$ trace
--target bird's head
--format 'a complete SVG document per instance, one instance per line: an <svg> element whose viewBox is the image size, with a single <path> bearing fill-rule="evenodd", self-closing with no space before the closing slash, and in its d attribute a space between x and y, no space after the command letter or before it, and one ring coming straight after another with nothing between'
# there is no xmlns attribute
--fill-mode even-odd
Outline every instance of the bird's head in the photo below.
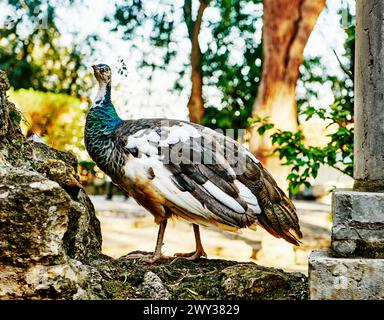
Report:
<svg viewBox="0 0 384 320"><path fill-rule="evenodd" d="M97 65L93 65L92 67L94 71L94 74L96 79L99 83L103 83L107 84L111 82L111 77L112 73L110 68L108 65L104 64L99 64Z"/></svg>

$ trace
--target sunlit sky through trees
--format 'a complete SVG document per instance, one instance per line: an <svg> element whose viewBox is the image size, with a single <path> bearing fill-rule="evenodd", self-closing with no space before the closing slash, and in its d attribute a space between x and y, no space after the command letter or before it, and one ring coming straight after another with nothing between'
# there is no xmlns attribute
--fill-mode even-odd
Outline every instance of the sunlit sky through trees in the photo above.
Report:
<svg viewBox="0 0 384 320"><path fill-rule="evenodd" d="M123 41L119 32L110 32L111 26L108 22L104 22L104 17L113 15L115 1L104 1L85 0L76 6L57 8L57 23L62 35L60 41L64 45L76 41L80 41L89 34L98 34L102 40L97 43L94 56L87 57L85 61L89 64L89 72L92 72L90 66L96 63L107 63L116 71L119 66L118 60L122 57L128 68L127 76L121 76L114 72L114 86L113 99L120 115L124 118L159 117L186 119L188 114L186 106L188 99L190 82L188 80L190 74L186 74L181 84L186 89L179 92L172 90L180 65L187 64L190 50L190 43L186 37L187 31L183 23L178 24L173 43L177 52L177 57L165 70L156 70L153 74L152 79L148 81L148 70L137 68L141 55L152 55L156 61L156 51L145 41L138 37L132 41ZM308 42L305 52L305 57L320 56L329 74L344 75L333 51L334 49L343 63L345 34L340 23L339 9L348 3L354 13L354 0L327 0L327 7L322 13ZM200 35L201 48L203 53L213 36L208 27L208 21L214 21L220 18L217 8L210 7L205 10L203 26ZM321 101L312 101L313 105L326 106L332 103L332 95L330 84L324 83L321 88ZM220 101L220 91L210 87L205 89L204 95L206 100L215 101ZM159 1L147 0L145 4L147 10L159 11L163 8ZM241 59L240 51L236 51L236 46L242 47L241 37L234 42L232 59ZM3 23L8 11L3 2L0 6L0 25ZM141 35L151 31L151 25L143 25L140 30ZM180 22L182 10L175 10L174 19ZM262 21L260 18L260 32L254 36L260 42ZM299 83L298 88L298 95L306 96ZM183 1L177 0L175 5L182 7ZM255 6L252 10L262 10L262 6ZM96 88L89 94L94 97ZM210 103L216 105L219 103Z"/></svg>

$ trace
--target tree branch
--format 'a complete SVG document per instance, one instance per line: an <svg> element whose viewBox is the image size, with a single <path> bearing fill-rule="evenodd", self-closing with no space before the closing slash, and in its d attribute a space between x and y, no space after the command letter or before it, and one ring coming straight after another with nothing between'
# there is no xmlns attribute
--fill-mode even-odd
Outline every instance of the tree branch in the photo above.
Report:
<svg viewBox="0 0 384 320"><path fill-rule="evenodd" d="M183 6L184 18L187 28L190 40L191 38L191 41L193 36L194 22L192 18L192 0L185 0Z"/></svg>
<svg viewBox="0 0 384 320"><path fill-rule="evenodd" d="M201 25L204 12L209 2L210 1L200 1L200 3L196 19L193 23L193 27L191 40L192 44L192 68L195 68L194 64L200 64L201 66L201 51L200 49L198 37L200 32Z"/></svg>
<svg viewBox="0 0 384 320"><path fill-rule="evenodd" d="M346 170L344 170L334 165L329 165L328 163L329 166L337 170L346 175L349 175Z"/></svg>
<svg viewBox="0 0 384 320"><path fill-rule="evenodd" d="M344 72L352 81L354 81L354 77L352 72L345 67L341 62L335 50L333 48L333 51L339 64L341 68Z"/></svg>

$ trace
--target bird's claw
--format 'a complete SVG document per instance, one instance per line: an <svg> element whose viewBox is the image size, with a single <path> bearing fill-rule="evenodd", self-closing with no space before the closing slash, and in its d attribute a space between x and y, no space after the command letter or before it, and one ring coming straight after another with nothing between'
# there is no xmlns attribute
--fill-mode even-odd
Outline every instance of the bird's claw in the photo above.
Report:
<svg viewBox="0 0 384 320"><path fill-rule="evenodd" d="M173 257L162 255L156 255L151 258L146 257L148 258L142 260L150 264L153 264L158 261L163 260L172 260L175 258Z"/></svg>
<svg viewBox="0 0 384 320"><path fill-rule="evenodd" d="M175 258L173 257L167 256L160 254L152 256L148 254L142 253L132 252L134 253L130 253L122 257L123 259L130 260L138 259L139 260L149 264L152 264L158 261L163 260L170 260Z"/></svg>
<svg viewBox="0 0 384 320"><path fill-rule="evenodd" d="M196 251L188 253L177 253L173 256L178 257L183 257L187 259L188 260L195 260L201 257L203 257L207 258L207 255L204 250L196 250Z"/></svg>

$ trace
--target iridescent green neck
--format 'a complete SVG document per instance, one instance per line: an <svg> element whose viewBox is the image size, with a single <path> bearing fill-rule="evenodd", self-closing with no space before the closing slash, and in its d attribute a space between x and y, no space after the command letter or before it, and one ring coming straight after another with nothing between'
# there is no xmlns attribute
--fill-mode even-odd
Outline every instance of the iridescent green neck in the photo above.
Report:
<svg viewBox="0 0 384 320"><path fill-rule="evenodd" d="M111 82L106 83L100 83L98 93L96 97L96 101L89 111L87 118L87 125L89 126L98 133L108 133L114 131L118 125L120 125L123 121L118 115L113 104L111 100Z"/></svg>
<svg viewBox="0 0 384 320"><path fill-rule="evenodd" d="M91 108L87 116L85 130L85 142L87 150L91 157L103 171L113 177L118 176L118 167L115 162L122 156L116 150L116 129L124 122L118 115L111 101L111 87L110 83L104 86L100 85L96 101Z"/></svg>

